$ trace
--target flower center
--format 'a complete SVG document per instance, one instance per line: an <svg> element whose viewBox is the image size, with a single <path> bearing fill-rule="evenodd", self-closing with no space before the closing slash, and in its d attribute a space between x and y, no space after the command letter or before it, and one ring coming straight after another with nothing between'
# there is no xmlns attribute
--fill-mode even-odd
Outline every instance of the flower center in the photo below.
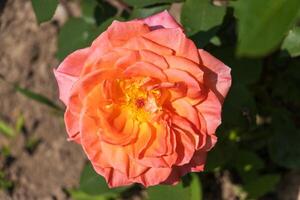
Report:
<svg viewBox="0 0 300 200"><path fill-rule="evenodd" d="M135 104L137 108L143 108L145 105L145 99L143 98L138 98L135 100Z"/></svg>
<svg viewBox="0 0 300 200"><path fill-rule="evenodd" d="M120 85L124 93L125 101L123 106L125 106L130 112L134 118L140 121L146 121L150 119L152 114L156 112L159 109L157 105L157 100L155 96L157 91L152 90L148 90L142 85L143 80L127 81L120 81Z"/></svg>

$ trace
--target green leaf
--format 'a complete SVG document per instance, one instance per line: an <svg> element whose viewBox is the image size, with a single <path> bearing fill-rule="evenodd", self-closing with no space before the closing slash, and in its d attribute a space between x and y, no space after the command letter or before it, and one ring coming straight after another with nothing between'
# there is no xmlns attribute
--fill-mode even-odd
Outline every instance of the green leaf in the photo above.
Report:
<svg viewBox="0 0 300 200"><path fill-rule="evenodd" d="M12 137L15 135L15 132L13 128L6 123L4 121L0 120L0 133L4 134L5 136Z"/></svg>
<svg viewBox="0 0 300 200"><path fill-rule="evenodd" d="M262 169L264 167L264 163L262 159L257 155L254 153L250 151L244 150L239 150L236 155L234 161L233 159L233 164L238 171L240 176L243 178L244 182L248 182L256 178L257 178L258 170Z"/></svg>
<svg viewBox="0 0 300 200"><path fill-rule="evenodd" d="M69 54L74 51L81 48L88 46L91 42L92 41L91 36L92 35L91 31L94 26L93 26L85 21L81 18L70 18L64 25L61 29L58 36L58 50L57 55L58 59L62 60L64 58Z"/></svg>
<svg viewBox="0 0 300 200"><path fill-rule="evenodd" d="M202 184L199 177L195 173L191 173L192 179L190 184L191 192L191 200L202 200L203 198Z"/></svg>
<svg viewBox="0 0 300 200"><path fill-rule="evenodd" d="M300 136L300 131L296 129L295 125L288 113L284 110L280 108L273 116L273 128L274 133L269 143L269 152L271 159L279 165L285 167L293 169L300 169L300 150L299 146Z"/></svg>
<svg viewBox="0 0 300 200"><path fill-rule="evenodd" d="M62 60L68 55L75 50L89 46L95 38L108 28L107 27L117 18L110 18L103 22L100 26L96 26L85 21L84 19L80 18L70 18L61 29L58 38L58 50L57 55L58 59Z"/></svg>
<svg viewBox="0 0 300 200"><path fill-rule="evenodd" d="M116 16L118 10L110 4L108 2L104 1L98 1L98 4L95 9L94 17L96 20L97 25L99 25L103 23L110 18L112 18Z"/></svg>
<svg viewBox="0 0 300 200"><path fill-rule="evenodd" d="M236 15L238 19L238 34L239 40L237 53L241 56L262 56L266 55L275 49L280 43L284 36L295 21L298 12L300 7L300 1L298 0L252 0L240 0L233 4L235 9Z"/></svg>
<svg viewBox="0 0 300 200"><path fill-rule="evenodd" d="M92 195L110 195L114 196L126 190L129 187L122 187L110 189L107 185L107 184L104 178L96 173L93 168L90 164L87 164L84 169L81 175L80 181L80 185L78 190L87 194Z"/></svg>
<svg viewBox="0 0 300 200"><path fill-rule="evenodd" d="M210 39L212 39L215 35L219 29L219 27L222 23L224 15L225 15L226 9L225 7L218 7L213 5L210 0L187 0L183 5L181 15L181 21L188 35L194 35L193 39L199 48L204 46L209 43Z"/></svg>
<svg viewBox="0 0 300 200"><path fill-rule="evenodd" d="M109 26L111 25L114 20L122 21L124 19L122 18L118 18L112 17L114 18L109 18L103 22L100 26L94 27L93 28L91 31L91 41L92 41L99 36L102 32L106 31Z"/></svg>
<svg viewBox="0 0 300 200"><path fill-rule="evenodd" d="M39 23L41 23L50 20L53 16L57 7L58 4L58 0L31 0L32 5L34 10L34 12Z"/></svg>
<svg viewBox="0 0 300 200"><path fill-rule="evenodd" d="M28 153L32 154L34 153L41 142L41 139L35 137L31 137L27 139L25 144L25 148L28 152Z"/></svg>
<svg viewBox="0 0 300 200"><path fill-rule="evenodd" d="M170 6L168 5L162 5L164 6L159 6L148 8L135 8L132 12L130 17L131 19L140 18L144 18L155 14L163 11L169 9Z"/></svg>
<svg viewBox="0 0 300 200"><path fill-rule="evenodd" d="M131 6L140 7L150 6L151 5L165 3L169 3L180 2L184 0L124 0L124 2Z"/></svg>
<svg viewBox="0 0 300 200"><path fill-rule="evenodd" d="M218 171L223 168L224 168L226 164L230 162L233 157L235 152L236 152L236 147L234 143L230 142L229 142L227 138L225 140L224 135L219 135L221 136L218 139L218 145L215 146L212 150L208 152L207 160L205 168L205 170L210 171ZM223 134L223 130L222 133Z"/></svg>
<svg viewBox="0 0 300 200"><path fill-rule="evenodd" d="M300 56L300 27L295 27L291 30L290 30L287 36L283 42L281 49L284 51L285 50L293 57L295 57Z"/></svg>
<svg viewBox="0 0 300 200"><path fill-rule="evenodd" d="M0 171L0 189L4 189L9 190L13 188L14 187L14 183L6 178L6 177L3 171Z"/></svg>
<svg viewBox="0 0 300 200"><path fill-rule="evenodd" d="M195 175L193 175L190 183L188 186L184 187L183 183L181 182L174 186L168 185L161 185L149 187L147 190L149 198L149 200L172 200L176 199L193 200L197 200L202 199L202 189L197 189L202 187L199 178Z"/></svg>
<svg viewBox="0 0 300 200"><path fill-rule="evenodd" d="M96 7L98 4L99 3L95 0L83 0L81 1L80 2L81 9L82 13L82 16L85 21L89 23L94 24L96 23L95 16L95 11Z"/></svg>
<svg viewBox="0 0 300 200"><path fill-rule="evenodd" d="M70 191L72 198L72 199L77 200L107 200L108 198L102 195L97 195L95 196L87 194L81 191L73 190L75 191Z"/></svg>
<svg viewBox="0 0 300 200"><path fill-rule="evenodd" d="M22 129L23 128L25 123L25 119L23 114L22 114L18 116L15 126L16 133L20 133Z"/></svg>
<svg viewBox="0 0 300 200"><path fill-rule="evenodd" d="M211 38L210 41L213 45L217 46L221 46L222 43L219 37L217 36L215 36Z"/></svg>
<svg viewBox="0 0 300 200"><path fill-rule="evenodd" d="M215 56L227 65L233 70L231 71L233 82L237 84L247 84L245 85L256 83L259 79L261 74L262 68L262 60L260 59L237 58L234 54L234 49L231 47L224 47L220 48L218 47L212 51Z"/></svg>
<svg viewBox="0 0 300 200"><path fill-rule="evenodd" d="M256 104L253 96L249 91L244 85L233 85L230 90L228 95L224 103L223 114L224 123L228 125L239 125L237 126L243 127L253 121L254 116L256 112Z"/></svg>
<svg viewBox="0 0 300 200"><path fill-rule="evenodd" d="M295 106L300 106L300 91L298 86L300 85L300 72L299 68L300 64L300 60L298 59L292 59L291 61L290 59L288 66L285 66L284 70L277 70L278 72L278 78L275 78L270 84L272 87L272 98L276 98L277 99L279 98L287 105L293 104Z"/></svg>
<svg viewBox="0 0 300 200"><path fill-rule="evenodd" d="M191 199L191 192L190 188L186 187L183 187L183 185L181 181L180 183L175 186L166 185L162 185L150 187L147 191L148 191L149 200L166 200L183 199L187 199L185 200Z"/></svg>
<svg viewBox="0 0 300 200"><path fill-rule="evenodd" d="M9 146L4 145L4 147L3 145L0 149L0 155L4 156L4 158L7 158L11 156L11 150Z"/></svg>
<svg viewBox="0 0 300 200"><path fill-rule="evenodd" d="M265 175L258 177L254 180L253 181L246 184L245 183L244 190L246 190L247 191L249 200L250 199L256 199L261 196L267 193L268 192L272 191L278 182L280 178L280 176L276 174L273 175L269 174L270 175Z"/></svg>
<svg viewBox="0 0 300 200"><path fill-rule="evenodd" d="M17 85L15 85L15 90L26 97L40 103L52 108L56 110L61 111L62 109L51 100L48 98L42 95L25 88L23 88Z"/></svg>

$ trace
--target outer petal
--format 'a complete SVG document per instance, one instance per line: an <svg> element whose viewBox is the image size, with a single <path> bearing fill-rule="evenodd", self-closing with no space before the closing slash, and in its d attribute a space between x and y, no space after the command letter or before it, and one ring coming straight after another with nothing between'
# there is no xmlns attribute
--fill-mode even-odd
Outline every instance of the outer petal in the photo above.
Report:
<svg viewBox="0 0 300 200"><path fill-rule="evenodd" d="M189 73L193 75L199 82L203 83L203 78L204 74L202 70L199 68L199 64L192 61L183 57L180 57L172 55L171 56L165 55L164 57L171 68L172 68L184 71Z"/></svg>
<svg viewBox="0 0 300 200"><path fill-rule="evenodd" d="M98 134L98 126L94 119L87 115L82 115L81 118L81 125L80 129L81 135L81 142L83 149L85 152L88 158L93 164L94 165L100 166L102 168L112 167L111 166L107 160L106 160L101 148L101 142L100 138Z"/></svg>
<svg viewBox="0 0 300 200"><path fill-rule="evenodd" d="M156 78L160 80L165 81L167 78L163 71L158 67L150 63L144 62L138 62L134 64L125 69L124 74L126 76L132 77L135 76L140 76Z"/></svg>
<svg viewBox="0 0 300 200"><path fill-rule="evenodd" d="M170 69L164 70L164 72L167 76L169 81L173 83L184 83L188 86L187 89L187 97L192 98L190 99L194 101L193 103L195 104L202 100L202 99L205 95L205 91L203 89L202 91L201 85L198 81L194 76L190 74L185 71L180 70L176 69L168 68Z"/></svg>
<svg viewBox="0 0 300 200"><path fill-rule="evenodd" d="M228 92L231 85L231 69L219 60L210 54L206 51L202 49L199 49L199 52L200 58L204 67L200 68L204 71L204 80L205 84L209 86L209 87L217 96L222 103L224 99Z"/></svg>
<svg viewBox="0 0 300 200"><path fill-rule="evenodd" d="M166 10L164 11L159 13L151 16L144 19L143 18L144 23L146 23L153 31L153 29L162 28L178 28L182 29L182 28L170 14Z"/></svg>
<svg viewBox="0 0 300 200"><path fill-rule="evenodd" d="M143 35L149 32L150 31L148 27L143 23L139 21L134 21L124 22L114 21L111 26L107 29L108 38L113 46L120 46L124 44L127 41L132 38Z"/></svg>
<svg viewBox="0 0 300 200"><path fill-rule="evenodd" d="M155 41L150 40L144 37L135 37L137 38L133 38L126 43L123 47L128 48L134 50L148 50L156 53L160 55L171 55L175 52L173 50L165 46L159 44Z"/></svg>
<svg viewBox="0 0 300 200"><path fill-rule="evenodd" d="M61 63L57 69L57 71L62 73L67 74L72 76L77 77L79 76L82 69L86 60L88 57L90 52L90 48L84 48L86 49L81 49L74 52L65 58L63 62Z"/></svg>
<svg viewBox="0 0 300 200"><path fill-rule="evenodd" d="M197 108L204 118L207 123L207 131L209 135L214 134L216 130L216 128L220 125L221 121L221 114L222 104L227 93L231 85L231 81L230 68L204 50L198 50L203 64L202 70L204 71L204 81L205 85L209 88L209 91L206 100L197 105Z"/></svg>
<svg viewBox="0 0 300 200"><path fill-rule="evenodd" d="M79 121L79 117L80 116L72 114L69 109L68 106L64 115L64 119L66 127L67 132L69 137L68 139L69 141L73 141L73 140L77 142L77 143L81 143L80 142L81 137L80 139Z"/></svg>
<svg viewBox="0 0 300 200"><path fill-rule="evenodd" d="M71 90L74 84L78 78L77 77L66 74L65 74L54 69L54 74L58 84L59 90L59 97L62 102L66 105L68 104L69 99Z"/></svg>
<svg viewBox="0 0 300 200"><path fill-rule="evenodd" d="M170 175L172 171L172 168L151 168L140 177L141 181L138 182L142 183L145 187L156 185L157 185L165 181Z"/></svg>
<svg viewBox="0 0 300 200"><path fill-rule="evenodd" d="M162 46L167 47L174 50L177 57L178 56L184 57L186 58L195 62L195 63L199 63L199 56L198 51L193 41L187 38L180 28L173 28L171 29L160 29L152 31L151 32L144 35L144 37L152 41L161 45Z"/></svg>
<svg viewBox="0 0 300 200"><path fill-rule="evenodd" d="M189 163L191 159L192 158L196 148L192 138L186 133L180 129L174 129L174 131L176 135L176 142L177 146L176 147L176 151L178 155L177 162L176 160L176 165L183 165Z"/></svg>
<svg viewBox="0 0 300 200"><path fill-rule="evenodd" d="M79 74L80 74L82 69L89 54L90 50L89 48L84 48L86 49L81 49L74 52L65 58L65 59L54 72L58 85L59 89L59 95L62 102L66 105L68 104L68 101L70 94L71 89L73 85L78 78Z"/></svg>
<svg viewBox="0 0 300 200"><path fill-rule="evenodd" d="M173 167L172 172L168 178L162 183L167 184L177 184L179 181L181 177L190 172L197 172L202 171L204 170L204 166L206 159L206 152L200 151L198 151L194 153L193 157L189 163L182 166L177 166Z"/></svg>

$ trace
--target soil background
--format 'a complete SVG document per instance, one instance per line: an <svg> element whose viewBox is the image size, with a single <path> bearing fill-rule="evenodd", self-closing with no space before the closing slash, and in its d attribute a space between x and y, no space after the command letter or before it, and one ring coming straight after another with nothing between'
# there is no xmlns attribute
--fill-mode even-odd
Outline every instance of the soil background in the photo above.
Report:
<svg viewBox="0 0 300 200"><path fill-rule="evenodd" d="M79 145L67 141L62 117L58 117L47 107L37 103L15 92L10 84L0 81L0 119L10 124L15 124L18 117L23 114L25 120L25 124L21 132L15 138L8 138L0 134L0 148L6 146L10 148L11 156L5 159L0 153L0 170L4 171L5 177L13 183L13 187L8 191L0 190L0 200L66 200L71 198L66 191L78 185L80 174L86 159ZM6 81L17 83L36 92L40 93L55 101L59 105L63 106L57 99L58 94L56 82L52 71L59 63L55 56L57 45L57 34L65 16L58 13L58 18L38 26L29 0L0 0L0 74L5 76ZM294 200L300 199L299 193L300 185L300 171L292 171L284 175L277 189L275 199ZM213 194L216 190L209 192L204 191L205 199L236 199L231 182L226 176L221 175L219 180L214 180L219 183L219 195ZM36 147L29 152L27 145L30 140L38 141Z"/></svg>
<svg viewBox="0 0 300 200"><path fill-rule="evenodd" d="M0 135L0 147L5 145L10 148L12 156L8 162L0 158L0 165L3 168L8 179L12 181L14 185L12 191L8 192L0 191L0 199L35 200L69 199L65 189L75 187L78 183L81 171L85 161L85 157L80 146L66 140L66 134L62 117L58 117L47 107L31 100L15 92L10 85L2 81L0 84L0 118L10 124L14 124L19 115L23 114L25 119L25 125L24 130L15 137L11 139ZM55 57L57 39L57 35L59 28L58 23L54 21L38 25L34 15L30 1L26 0L9 0L5 2L1 0L0 23L0 74L4 75L6 80L16 83L31 90L42 94L53 100L57 99L58 92L56 83L53 73L53 68L58 66L58 62ZM26 144L34 138L39 141L37 146L32 153L26 150ZM63 105L57 100L57 104Z"/></svg>

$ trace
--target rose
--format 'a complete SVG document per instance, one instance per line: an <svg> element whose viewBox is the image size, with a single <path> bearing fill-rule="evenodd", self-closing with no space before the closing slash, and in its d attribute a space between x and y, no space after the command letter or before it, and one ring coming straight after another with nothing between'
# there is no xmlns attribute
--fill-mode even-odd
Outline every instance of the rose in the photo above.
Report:
<svg viewBox="0 0 300 200"><path fill-rule="evenodd" d="M191 171L203 171L207 152L214 146L217 140L215 132L221 121L221 106L231 84L230 69L206 51L197 49L193 42L186 37L182 29L166 11L145 19L122 22L114 21L111 26L94 41L90 47L78 50L68 56L54 72L59 86L60 98L67 107L64 118L69 139L81 144L96 172L103 176L111 187L126 185L136 182L148 186L159 184L172 184L177 183L181 176Z"/></svg>

